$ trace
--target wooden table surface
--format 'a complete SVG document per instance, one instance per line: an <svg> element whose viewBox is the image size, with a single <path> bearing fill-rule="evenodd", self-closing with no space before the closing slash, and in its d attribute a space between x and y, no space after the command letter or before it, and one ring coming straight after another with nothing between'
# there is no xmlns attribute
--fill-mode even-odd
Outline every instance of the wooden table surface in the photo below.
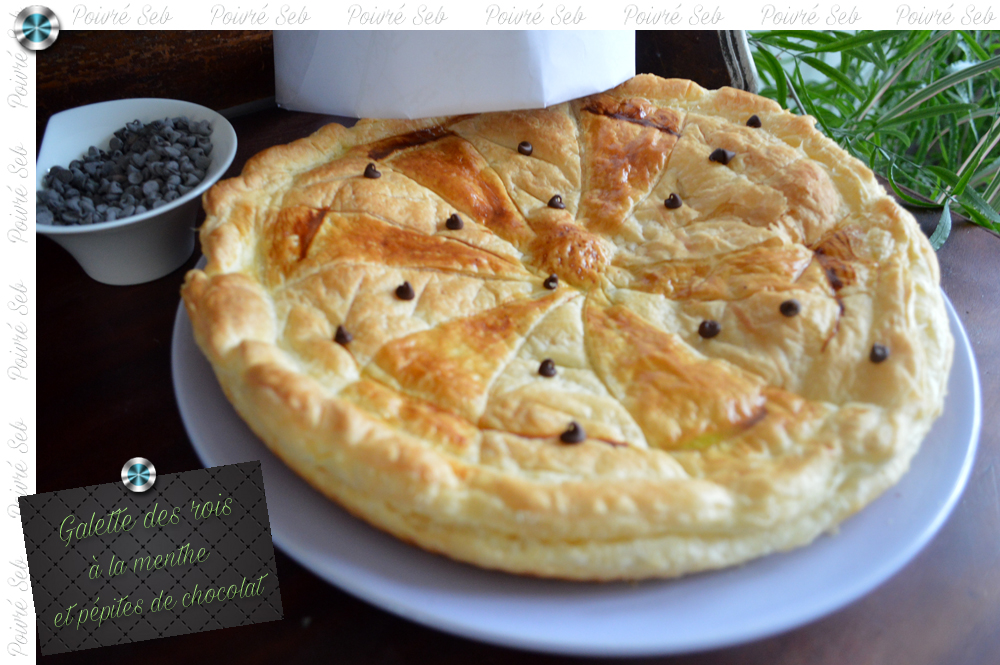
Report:
<svg viewBox="0 0 1000 665"><path fill-rule="evenodd" d="M940 254L943 286L967 328L979 366L983 397L983 426L978 455L964 496L938 535L907 567L871 593L834 614L787 633L737 647L681 656L640 659L647 662L679 664L922 664L975 665L1000 662L1000 499L996 466L1000 458L1000 273L1000 239L980 229L959 223ZM122 287L99 284L87 277L68 254L46 238L38 236L38 463L57 457L60 464L45 466L36 483L39 493L116 481L122 461L139 454L153 460L160 474L201 468L186 434L174 398L170 367L172 329L184 272L195 264L197 254L180 270L148 284ZM42 663L127 662L179 664L185 658L211 657L216 663L412 663L432 658L439 665L521 663L596 662L591 660L526 653L458 638L404 620L359 600L322 581L278 550L276 556L285 620L41 658ZM247 158L267 147L304 136L328 121L327 117L273 109L233 120L239 137L239 151L228 175L236 175Z"/></svg>

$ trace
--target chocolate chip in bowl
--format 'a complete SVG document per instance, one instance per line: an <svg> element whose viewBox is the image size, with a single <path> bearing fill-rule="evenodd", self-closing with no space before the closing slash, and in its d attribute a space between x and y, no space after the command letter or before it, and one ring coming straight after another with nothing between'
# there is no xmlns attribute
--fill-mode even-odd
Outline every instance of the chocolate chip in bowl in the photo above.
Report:
<svg viewBox="0 0 1000 665"><path fill-rule="evenodd" d="M235 156L237 138L231 124L217 112L199 105L178 100L144 98L118 100L77 107L52 116L46 128L37 162L37 232L46 235L70 252L90 277L107 284L138 284L161 277L180 267L193 253L195 225L201 195L223 175Z"/></svg>
<svg viewBox="0 0 1000 665"><path fill-rule="evenodd" d="M107 151L92 145L80 158L70 162L68 167L53 166L42 179L43 188L37 192L38 206L37 223L62 225L89 224L114 221L160 207L186 194L202 182L211 163L211 125L206 119L196 123L184 116L146 122L136 119L115 132L109 142Z"/></svg>

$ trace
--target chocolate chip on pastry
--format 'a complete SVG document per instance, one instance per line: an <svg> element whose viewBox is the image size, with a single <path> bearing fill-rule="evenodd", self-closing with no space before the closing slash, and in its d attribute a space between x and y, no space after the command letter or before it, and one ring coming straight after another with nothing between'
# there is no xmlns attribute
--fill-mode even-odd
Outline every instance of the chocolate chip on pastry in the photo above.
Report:
<svg viewBox="0 0 1000 665"><path fill-rule="evenodd" d="M715 162L725 165L729 163L731 159L735 156L735 152L720 148L716 148L709 156L709 160Z"/></svg>
<svg viewBox="0 0 1000 665"><path fill-rule="evenodd" d="M801 309L800 303L794 299L789 299L782 302L779 307L781 314L786 317L792 317L796 316L800 313Z"/></svg>
<svg viewBox="0 0 1000 665"><path fill-rule="evenodd" d="M340 345L345 346L353 340L353 336L342 326L338 326L335 333L334 341Z"/></svg>
<svg viewBox="0 0 1000 665"><path fill-rule="evenodd" d="M889 349L882 344L874 343L869 356L872 363L881 363L888 359L889 355Z"/></svg>
<svg viewBox="0 0 1000 665"><path fill-rule="evenodd" d="M698 327L698 334L705 339L709 339L717 336L721 331L721 325L716 320L703 320Z"/></svg>
<svg viewBox="0 0 1000 665"><path fill-rule="evenodd" d="M586 438L586 434L582 427L577 422L572 422L566 430L560 435L560 439L563 443L572 444L582 443Z"/></svg>
<svg viewBox="0 0 1000 665"><path fill-rule="evenodd" d="M405 281L397 287L395 291L395 294L398 299L406 301L412 300L416 295L412 286L408 281Z"/></svg>

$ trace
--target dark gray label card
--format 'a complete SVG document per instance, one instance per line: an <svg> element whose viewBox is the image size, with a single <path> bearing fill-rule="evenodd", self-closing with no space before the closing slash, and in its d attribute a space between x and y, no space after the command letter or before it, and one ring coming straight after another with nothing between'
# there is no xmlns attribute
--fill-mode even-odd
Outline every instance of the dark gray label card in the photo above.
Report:
<svg viewBox="0 0 1000 665"><path fill-rule="evenodd" d="M271 621L283 617L260 462L248 462L156 477L153 487L145 492L131 492L120 482L20 497L20 507L42 655Z"/></svg>

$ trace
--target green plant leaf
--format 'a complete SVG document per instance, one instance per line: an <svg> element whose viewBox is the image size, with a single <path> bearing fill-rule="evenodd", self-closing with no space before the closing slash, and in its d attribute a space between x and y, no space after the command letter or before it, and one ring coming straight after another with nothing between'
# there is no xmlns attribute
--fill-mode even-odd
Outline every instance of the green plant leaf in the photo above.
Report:
<svg viewBox="0 0 1000 665"><path fill-rule="evenodd" d="M901 34L905 34L904 31L873 31L871 32L863 32L854 36L829 42L820 47L816 48L814 52L846 51L857 47L891 39Z"/></svg>
<svg viewBox="0 0 1000 665"><path fill-rule="evenodd" d="M904 125L939 116L952 114L953 115L969 113L979 109L977 105L961 103L959 104L943 104L923 107L884 121L877 121L875 126L879 129L900 125Z"/></svg>
<svg viewBox="0 0 1000 665"><path fill-rule="evenodd" d="M958 33L971 51L977 57L981 60L986 60L990 57L986 50L982 48L969 33L968 31L960 30ZM993 74L1000 80L1000 71L995 70Z"/></svg>
<svg viewBox="0 0 1000 665"><path fill-rule="evenodd" d="M963 206L973 209L990 221L994 225L996 229L1000 229L1000 214L995 210L973 189L967 189L963 194L960 200Z"/></svg>
<svg viewBox="0 0 1000 665"><path fill-rule="evenodd" d="M991 71L1000 67L1000 54L985 61L981 62L940 78L925 87L910 94L884 115L891 118L902 114L964 81L978 75Z"/></svg>
<svg viewBox="0 0 1000 665"><path fill-rule="evenodd" d="M755 38L760 39L766 39L770 37L788 37L800 39L804 41L811 41L815 43L821 43L828 44L836 41L836 38L824 32L818 31L794 30L774 30L755 33Z"/></svg>
<svg viewBox="0 0 1000 665"><path fill-rule="evenodd" d="M853 114L855 105L850 103L850 100L837 97L832 97L832 98L824 96L822 100L826 103L834 105L838 109L841 122L837 124L842 124L843 121L850 118Z"/></svg>
<svg viewBox="0 0 1000 665"><path fill-rule="evenodd" d="M782 108L787 108L787 83L784 71L780 63L775 56L768 51L763 49L758 49L757 54L761 59L761 65L769 70L774 80L777 95L776 100Z"/></svg>
<svg viewBox="0 0 1000 665"><path fill-rule="evenodd" d="M959 196L965 191L967 184L980 166L985 156L985 153L992 149L1000 139L1000 115L987 133L987 134L980 139L973 153L962 166L958 174L960 177L958 182L955 186L954 195Z"/></svg>
<svg viewBox="0 0 1000 665"><path fill-rule="evenodd" d="M964 206L962 206L964 212L972 222L977 224L991 231L1000 235L1000 226L992 223L989 219L978 213L976 209Z"/></svg>
<svg viewBox="0 0 1000 665"><path fill-rule="evenodd" d="M768 37L760 40L761 42L789 52L813 52L813 47L792 41L783 37Z"/></svg>
<svg viewBox="0 0 1000 665"><path fill-rule="evenodd" d="M811 56L803 56L799 59L827 76L833 80L859 100L863 100L865 96L862 90L849 78L843 73L831 66L829 64Z"/></svg>
<svg viewBox="0 0 1000 665"><path fill-rule="evenodd" d="M900 62L885 78L885 80L879 88L877 93L868 100L859 111L857 116L859 120L863 118L879 99L883 97L887 91L891 89L895 82L907 68L923 54L947 37L947 32L942 32L928 41L922 44Z"/></svg>
<svg viewBox="0 0 1000 665"><path fill-rule="evenodd" d="M916 207L929 208L938 208L938 204L915 198L902 190L897 184L893 173L894 165L890 165L888 174L886 178L893 190L900 199L909 204Z"/></svg>
<svg viewBox="0 0 1000 665"><path fill-rule="evenodd" d="M795 97L796 101L800 103L804 100L805 106L804 111L814 116L823 128L824 132L828 135L833 134L826 120L826 114L820 109L818 109L810 96L808 86L806 85L797 61L796 60L791 78L794 84L791 89L794 94L797 90Z"/></svg>
<svg viewBox="0 0 1000 665"><path fill-rule="evenodd" d="M912 142L911 137L904 132L897 129L889 128L881 128L879 133L893 138L900 142L903 146L908 147Z"/></svg>
<svg viewBox="0 0 1000 665"><path fill-rule="evenodd" d="M943 209L942 214L934 231L929 239L932 246L935 251L939 250L947 239L951 232L952 224L950 205L950 200L946 200Z"/></svg>
<svg viewBox="0 0 1000 665"><path fill-rule="evenodd" d="M913 206L959 209L976 223L1000 234L996 217L1000 212L1000 57L1000 31L782 31L754 32L750 39L762 78L767 84L763 94L780 100L784 108L816 117L817 126L844 149L887 178L889 186L899 199Z"/></svg>
<svg viewBox="0 0 1000 665"><path fill-rule="evenodd" d="M989 190L989 185L985 184L989 182L991 183L993 178L1000 176L1000 156L990 164L984 167L980 165L975 174L969 183L969 187L983 190L983 195L986 199L986 194Z"/></svg>
<svg viewBox="0 0 1000 665"><path fill-rule="evenodd" d="M959 181L958 175L946 168L935 165L927 165L926 169L937 176L951 187L955 187Z"/></svg>
<svg viewBox="0 0 1000 665"><path fill-rule="evenodd" d="M992 180L987 186L982 197L988 202L992 202L992 200L1000 191L1000 169L993 176Z"/></svg>

